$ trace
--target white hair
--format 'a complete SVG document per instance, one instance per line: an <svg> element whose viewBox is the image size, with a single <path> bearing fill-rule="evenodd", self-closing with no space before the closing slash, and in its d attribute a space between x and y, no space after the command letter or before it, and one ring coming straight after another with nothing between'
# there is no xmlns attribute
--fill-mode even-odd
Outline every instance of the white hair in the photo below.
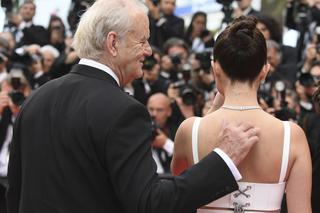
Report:
<svg viewBox="0 0 320 213"><path fill-rule="evenodd" d="M54 58L58 58L60 54L58 50L54 47L50 45L46 45L40 48L40 53L46 52L50 52L54 57Z"/></svg>
<svg viewBox="0 0 320 213"><path fill-rule="evenodd" d="M120 38L122 38L131 30L133 30L133 21L131 16L133 9L139 9L147 14L148 10L147 8L141 0L97 0L82 16L75 34L72 46L75 50L77 54L80 58L87 58L95 60L99 60L102 56L104 49L104 43L106 36L109 32L114 31L119 34Z"/></svg>

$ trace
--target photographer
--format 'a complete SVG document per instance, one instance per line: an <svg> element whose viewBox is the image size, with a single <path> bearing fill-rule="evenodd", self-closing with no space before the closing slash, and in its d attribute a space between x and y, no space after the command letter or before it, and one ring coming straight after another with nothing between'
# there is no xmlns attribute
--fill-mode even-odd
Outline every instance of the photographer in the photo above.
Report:
<svg viewBox="0 0 320 213"><path fill-rule="evenodd" d="M195 13L194 13L191 19L190 25L189 26L186 31L184 41L191 47L191 51L194 52L199 53L205 51L212 51L212 49L214 45L214 41L213 36L209 30L207 28L207 14L203 12L199 11Z"/></svg>
<svg viewBox="0 0 320 213"><path fill-rule="evenodd" d="M191 61L194 85L198 88L202 90L207 93L210 93L215 87L214 81L214 77L212 73L211 62L211 53L209 52L204 52L200 53L197 53L191 56Z"/></svg>
<svg viewBox="0 0 320 213"><path fill-rule="evenodd" d="M158 93L162 93L166 94L167 89L168 87L169 81L163 78L159 78L160 66L158 62L154 57L153 55L150 56L145 58L142 68L143 72L143 77L132 82L133 92L133 94L134 98L141 102L142 104L146 105L148 98L153 94Z"/></svg>
<svg viewBox="0 0 320 213"><path fill-rule="evenodd" d="M153 120L153 133L154 139L152 144L153 148L153 156L157 164L157 172L161 174L166 173L170 173L170 165L172 157L173 151L173 141L176 131L178 127L178 124L173 122L170 118L172 114L172 111L170 103L170 99L164 94L160 93L156 93L151 96L150 97L147 104L147 107L151 116Z"/></svg>
<svg viewBox="0 0 320 213"><path fill-rule="evenodd" d="M7 171L9 156L9 147L11 142L13 129L13 125L14 121L20 110L20 107L25 98L31 91L29 87L25 77L23 75L21 70L14 70L16 69L10 71L6 80L1 84L0 99L0 212L6 212L6 199L5 194L7 186Z"/></svg>
<svg viewBox="0 0 320 213"><path fill-rule="evenodd" d="M287 12L286 16L285 25L290 29L294 29L298 31L300 35L298 40L297 47L298 57L298 61L301 61L304 50L308 47L308 42L312 41L314 33L316 28L320 23L320 1L316 0L309 1L307 0L287 0Z"/></svg>
<svg viewBox="0 0 320 213"><path fill-rule="evenodd" d="M318 43L313 42L313 43L308 44L306 49L304 61L301 70L301 72L304 73L310 72L310 70L314 63L315 63L320 60L320 46L316 44Z"/></svg>
<svg viewBox="0 0 320 213"><path fill-rule="evenodd" d="M310 73L312 76L316 84L319 84L320 82L320 61L318 61L314 63L310 69Z"/></svg>
<svg viewBox="0 0 320 213"><path fill-rule="evenodd" d="M287 86L290 88L294 88L294 83L297 79L298 72L298 68L296 64L282 61L282 53L279 44L274 41L268 39L267 44L267 58L268 62L270 65L270 70L265 83L271 83L273 86L275 82L279 80L286 82Z"/></svg>
<svg viewBox="0 0 320 213"><path fill-rule="evenodd" d="M251 3L252 5L252 0L237 0L236 3L237 1L238 8L235 9L234 14L235 17L246 16L250 15L254 16L260 13L260 12L252 8Z"/></svg>
<svg viewBox="0 0 320 213"><path fill-rule="evenodd" d="M172 102L173 114L173 119L178 123L182 122L184 119L194 115L198 112L197 114L201 114L200 110L196 107L198 99L198 94L199 92L192 82L192 66L190 63L189 56L188 47L185 42L181 39L175 38L171 38L165 43L164 48L165 54L161 60L161 69L160 77L169 80L171 84L168 88L167 93Z"/></svg>
<svg viewBox="0 0 320 213"><path fill-rule="evenodd" d="M181 18L174 15L174 11L176 7L176 0L146 0L145 2L149 10L150 34L150 38L149 40L150 44L155 46L160 49L162 49L165 42L172 37L183 38L184 32L184 20Z"/></svg>
<svg viewBox="0 0 320 213"><path fill-rule="evenodd" d="M182 79L182 73L181 75L182 66L188 62L189 52L188 46L187 45L182 39L176 38L170 38L169 40L165 42L164 47L164 54L161 59L161 65L160 78L163 78L172 82L174 82L178 81Z"/></svg>
<svg viewBox="0 0 320 213"><path fill-rule="evenodd" d="M43 69L42 58L40 55L36 54L32 55L31 54L31 59L29 64L28 65L28 69L30 72L30 80L31 88L34 89L38 88L39 87L50 80L49 76L45 73Z"/></svg>

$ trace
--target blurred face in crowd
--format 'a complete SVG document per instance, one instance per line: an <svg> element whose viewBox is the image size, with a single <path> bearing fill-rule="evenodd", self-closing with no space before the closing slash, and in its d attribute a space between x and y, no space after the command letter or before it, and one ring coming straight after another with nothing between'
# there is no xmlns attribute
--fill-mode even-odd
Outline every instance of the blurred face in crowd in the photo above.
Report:
<svg viewBox="0 0 320 213"><path fill-rule="evenodd" d="M160 9L164 14L165 15L173 15L176 5L176 0L160 0L160 4L159 5Z"/></svg>
<svg viewBox="0 0 320 213"><path fill-rule="evenodd" d="M9 53L11 53L13 49L14 49L16 44L15 39L12 33L8 32L1 32L0 35L0 37L5 39L8 42L9 46Z"/></svg>
<svg viewBox="0 0 320 213"><path fill-rule="evenodd" d="M139 21L132 23L135 25L132 31L128 32L128 34L122 38L119 45L116 66L121 84L124 85L133 80L142 77L143 73L142 68L145 57L150 56L152 52L151 48L148 42L149 34L150 36L149 27L149 23L147 15L139 11L135 16L134 19L139 20Z"/></svg>
<svg viewBox="0 0 320 213"><path fill-rule="evenodd" d="M51 27L50 42L54 44L55 43L61 42L65 40L64 39L63 24L58 20L53 20L50 24Z"/></svg>
<svg viewBox="0 0 320 213"><path fill-rule="evenodd" d="M160 66L159 64L155 64L151 70L143 70L144 72L144 76L143 76L146 81L151 82L155 82L158 78L158 77L160 70Z"/></svg>
<svg viewBox="0 0 320 213"><path fill-rule="evenodd" d="M20 10L20 14L23 20L26 22L32 21L33 18L35 14L36 6L32 3L26 3L23 5L22 6Z"/></svg>
<svg viewBox="0 0 320 213"><path fill-rule="evenodd" d="M266 26L266 25L260 22L258 22L256 27L258 28L263 35L266 40L270 40L271 37L270 32Z"/></svg>
<svg viewBox="0 0 320 213"><path fill-rule="evenodd" d="M164 127L166 124L167 120L171 115L172 112L170 103L170 99L165 95L161 93L157 93L149 97L149 99L147 105L147 107L151 116L155 121L156 123L160 125L160 127Z"/></svg>
<svg viewBox="0 0 320 213"><path fill-rule="evenodd" d="M245 10L251 6L251 4L252 0L240 0L242 1L237 1L238 5L241 10Z"/></svg>
<svg viewBox="0 0 320 213"><path fill-rule="evenodd" d="M202 32L206 29L206 18L204 16L200 15L198 15L194 20L192 24L192 28L195 35L200 36Z"/></svg>
<svg viewBox="0 0 320 213"><path fill-rule="evenodd" d="M44 72L48 72L50 69L53 63L54 63L55 57L50 51L44 51L40 54L42 54L43 64L43 70Z"/></svg>
<svg viewBox="0 0 320 213"><path fill-rule="evenodd" d="M320 83L320 66L313 66L310 71L310 73L313 77L317 84Z"/></svg>
<svg viewBox="0 0 320 213"><path fill-rule="evenodd" d="M267 58L268 62L271 66L273 69L269 70L272 71L274 69L280 64L281 60L281 56L277 49L273 47L271 47L267 49Z"/></svg>

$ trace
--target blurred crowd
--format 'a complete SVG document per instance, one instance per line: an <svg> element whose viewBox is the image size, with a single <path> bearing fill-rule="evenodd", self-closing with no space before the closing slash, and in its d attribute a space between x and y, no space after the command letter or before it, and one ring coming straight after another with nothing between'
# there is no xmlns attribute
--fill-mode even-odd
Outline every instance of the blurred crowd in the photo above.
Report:
<svg viewBox="0 0 320 213"><path fill-rule="evenodd" d="M149 41L153 49L153 55L145 59L143 63L144 76L123 88L148 108L153 121L152 130L154 139L153 144L153 156L157 164L159 174L169 174L171 158L173 151L173 142L176 130L183 120L192 116L202 116L206 114L210 107L217 91L215 85L215 80L211 72L212 51L214 46L214 33L207 29L207 14L200 11L194 13L188 26L184 24L184 19L175 15L176 0L144 0L149 9L150 31L150 37ZM288 0L284 20L286 26L282 26L271 16L255 10L251 6L251 0L240 0L236 1L237 8L231 8L232 0L220 0L225 16L221 28L227 24L234 18L243 15L255 16L258 21L257 27L262 33L267 41L268 59L271 69L259 92L259 102L264 110L283 120L291 120L297 123L305 130L313 159L319 155L320 143L320 115L316 113L312 97L315 92L320 81L320 0ZM7 10L7 17L3 32L0 32L0 159L0 187L1 194L5 191L9 149L12 133L12 125L23 101L29 96L32 91L49 81L67 74L79 60L72 47L72 37L81 13L93 2L89 0L73 0L68 18L68 29L60 17L51 15L47 28L33 24L33 18L36 13L36 5L30 1L25 1L16 11L8 1L2 1ZM284 29L293 29L299 32L299 36L296 47L285 46L282 40Z"/></svg>

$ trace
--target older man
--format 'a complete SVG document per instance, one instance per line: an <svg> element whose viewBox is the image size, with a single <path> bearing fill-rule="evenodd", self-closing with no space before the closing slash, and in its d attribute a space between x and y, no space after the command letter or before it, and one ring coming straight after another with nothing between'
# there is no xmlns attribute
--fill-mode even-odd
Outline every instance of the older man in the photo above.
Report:
<svg viewBox="0 0 320 213"><path fill-rule="evenodd" d="M190 211L210 201L238 189L232 170L237 177L233 162L237 165L245 156L251 147L258 139L256 135L257 130L247 125L228 127L222 132L220 149L214 151L198 164L180 176L160 180L156 173L156 165L151 156L151 126L150 117L146 108L123 91L121 87L136 78L141 77L143 60L147 56L151 55L151 49L148 42L149 33L147 11L144 5L138 0L97 0L82 17L75 35L74 46L81 60L70 73L59 79L51 81L39 88L25 103L19 116L16 120L9 165L9 180L8 203L9 213L55 213L60 212L93 213L118 213L122 212L139 213L175 212Z"/></svg>

